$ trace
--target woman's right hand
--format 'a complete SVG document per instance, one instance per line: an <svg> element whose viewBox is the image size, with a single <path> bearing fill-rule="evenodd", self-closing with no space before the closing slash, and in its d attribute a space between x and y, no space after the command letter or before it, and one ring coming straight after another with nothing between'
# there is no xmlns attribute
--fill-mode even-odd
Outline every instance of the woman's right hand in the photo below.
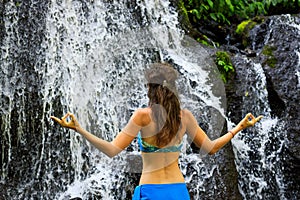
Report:
<svg viewBox="0 0 300 200"><path fill-rule="evenodd" d="M68 112L67 114L60 119L54 116L50 116L51 119L58 123L63 127L75 130L76 132L80 126L78 122L73 114ZM67 118L70 117L70 121L67 121Z"/></svg>
<svg viewBox="0 0 300 200"><path fill-rule="evenodd" d="M248 113L239 123L237 126L238 128L242 130L248 127L253 126L254 126L254 124L260 120L262 120L260 119L264 116L259 116L256 118L250 113Z"/></svg>

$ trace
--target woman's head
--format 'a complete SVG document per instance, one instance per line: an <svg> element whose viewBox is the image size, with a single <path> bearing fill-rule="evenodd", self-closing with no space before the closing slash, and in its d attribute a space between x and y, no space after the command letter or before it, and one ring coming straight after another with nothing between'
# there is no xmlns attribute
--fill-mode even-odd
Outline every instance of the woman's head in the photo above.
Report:
<svg viewBox="0 0 300 200"><path fill-rule="evenodd" d="M177 72L170 64L166 63L155 63L151 64L149 69L147 69L145 73L145 77L147 81L148 84L156 84L164 86L172 90L176 91L176 85L175 81L176 81L178 77L178 73Z"/></svg>
<svg viewBox="0 0 300 200"><path fill-rule="evenodd" d="M151 107L154 119L157 124L157 127L160 127L158 131L156 144L159 146L163 146L168 144L174 137L176 135L180 125L181 120L180 115L180 105L177 93L176 86L176 80L178 76L177 72L170 64L164 63L155 63L151 65L150 64L150 68L146 70L145 75L146 81L147 79L148 90L149 106Z"/></svg>

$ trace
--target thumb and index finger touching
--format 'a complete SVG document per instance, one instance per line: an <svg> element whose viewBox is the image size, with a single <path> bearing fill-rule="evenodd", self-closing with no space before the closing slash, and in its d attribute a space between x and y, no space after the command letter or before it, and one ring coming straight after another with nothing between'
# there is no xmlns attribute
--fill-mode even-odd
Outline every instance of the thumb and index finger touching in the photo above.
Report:
<svg viewBox="0 0 300 200"><path fill-rule="evenodd" d="M61 119L54 116L50 116L51 119L63 126L65 126L68 122L65 120L69 117L71 117L72 122L73 121L76 120L74 114L73 114L69 112L68 113L61 118Z"/></svg>
<svg viewBox="0 0 300 200"><path fill-rule="evenodd" d="M249 125L253 126L256 122L260 121L263 117L262 115L261 115L257 117L255 117L252 113L248 113L246 116L247 121Z"/></svg>

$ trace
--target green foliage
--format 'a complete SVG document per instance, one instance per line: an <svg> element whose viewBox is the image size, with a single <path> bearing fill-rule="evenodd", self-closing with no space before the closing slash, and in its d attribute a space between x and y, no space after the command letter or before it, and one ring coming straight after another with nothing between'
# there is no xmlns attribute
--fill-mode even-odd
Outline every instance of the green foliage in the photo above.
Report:
<svg viewBox="0 0 300 200"><path fill-rule="evenodd" d="M212 47L212 46L208 41L208 40L203 39L199 38L195 39L200 43L206 46Z"/></svg>
<svg viewBox="0 0 300 200"><path fill-rule="evenodd" d="M256 25L256 22L254 22L251 20L244 20L246 21L242 21L237 27L236 32L238 34L242 34L244 32L245 28L246 27L250 24L252 26L248 28L251 29Z"/></svg>
<svg viewBox="0 0 300 200"><path fill-rule="evenodd" d="M271 7L279 6L289 8L287 7L294 8L300 5L300 0L183 0L183 3L187 12L191 15L193 21L195 22L200 21L213 20L221 24L230 24L232 20L236 20L241 21L259 15L266 15Z"/></svg>
<svg viewBox="0 0 300 200"><path fill-rule="evenodd" d="M211 47L218 47L220 46L219 43L211 41L206 35L202 35L202 37L200 38L195 39L200 43L206 46Z"/></svg>
<svg viewBox="0 0 300 200"><path fill-rule="evenodd" d="M221 75L221 79L222 79L224 83L226 83L228 79L235 71L231 61L230 57L227 52L223 51L219 51L217 52L216 53L216 58L215 62Z"/></svg>
<svg viewBox="0 0 300 200"><path fill-rule="evenodd" d="M278 6L288 8L295 8L300 6L300 0L267 0L263 1L263 3L267 9L268 9L273 6L274 7Z"/></svg>

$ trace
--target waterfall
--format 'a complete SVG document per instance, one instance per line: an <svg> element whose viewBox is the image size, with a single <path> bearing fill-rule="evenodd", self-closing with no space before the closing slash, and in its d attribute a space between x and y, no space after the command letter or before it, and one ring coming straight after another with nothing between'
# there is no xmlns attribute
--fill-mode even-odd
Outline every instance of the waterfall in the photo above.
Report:
<svg viewBox="0 0 300 200"><path fill-rule="evenodd" d="M77 133L60 128L49 120L50 115L61 116L68 111L74 112L83 127L100 137L111 141L126 123L134 110L147 105L146 90L144 86L143 70L147 64L157 61L167 61L173 63L180 74L178 84L182 106L191 110L213 138L222 131L225 121L226 99L224 87L214 66L205 50L193 40L185 36L179 26L177 13L168 0L154 1L121 2L53 0L42 4L24 2L18 3L6 2L3 18L5 35L2 39L1 54L1 106L1 141L3 141L1 152L1 183L7 196L16 199L66 199L78 197L84 199L130 199L134 188L138 183L139 172L139 154L136 141L114 159L109 159L90 145ZM223 179L213 177L220 174L217 161L211 158L202 157L191 148L187 139L180 165L193 191L194 199L198 199L201 192L211 195L205 188L211 182ZM15 181L10 181L13 176ZM138 160L133 162L132 158Z"/></svg>
<svg viewBox="0 0 300 200"><path fill-rule="evenodd" d="M270 89L270 81L266 74L266 70L258 60L236 55L233 59L237 72L237 93L243 103L228 112L224 85L210 56L197 42L186 36L180 27L176 10L168 0L122 1L118 2L110 1L48 0L50 1L6 1L0 5L3 12L0 18L0 82L0 138L1 144L0 175L0 199L130 199L141 172L141 161L136 140L118 156L110 159L98 151L75 132L63 129L49 119L52 114L59 117L69 111L74 113L83 127L103 139L111 141L125 125L135 109L147 106L146 88L143 73L148 64L158 61L164 61L172 63L179 73L178 86L182 107L191 110L202 127L212 140L235 125L232 116L245 116L249 111L256 115L264 115L263 120L255 126L239 133L232 141L233 152L229 144L214 156L207 156L194 146L186 137L180 163L192 200L213 198L234 199L295 199L299 192L289 190L291 184L285 168L287 139L286 120L283 113L284 106L277 111L273 109L278 105L272 97L274 91ZM290 14L269 22L270 30L266 33L251 34L253 50L260 52L265 44L269 43L276 30L272 28L274 24L291 26L295 32L299 33L299 24ZM297 68L292 74L297 78L296 89L300 88L300 49L293 50L297 58ZM263 43L257 42L256 37L264 38ZM257 31L258 26L251 31Z"/></svg>
<svg viewBox="0 0 300 200"><path fill-rule="evenodd" d="M284 136L283 127L275 116L275 118L271 116L271 111L268 100L268 95L266 78L264 72L260 63L256 63L244 57L244 61L250 66L246 68L247 73L244 73L242 91L244 93L242 111L245 116L249 111L256 115L260 114L264 116L260 123L253 127L243 131L235 137L232 141L234 148L237 169L240 175L239 182L239 189L242 195L246 199L268 199L274 196L273 191L281 191L283 184L281 169L282 168L278 165L280 162L278 157L284 142ZM240 67L238 62L236 67ZM274 134L276 135L270 135L270 133ZM281 196L283 193L277 195ZM245 65L243 62L243 68Z"/></svg>
<svg viewBox="0 0 300 200"><path fill-rule="evenodd" d="M295 52L297 53L298 59L298 69L295 73L296 77L297 75L298 81L297 87L300 88L300 52L299 51Z"/></svg>
<svg viewBox="0 0 300 200"><path fill-rule="evenodd" d="M269 106L273 103L269 101L279 101L274 95L269 93L275 93L270 88L270 80L267 80L266 74L261 64L248 58L239 55L235 55L234 62L238 72L238 79L237 84L242 83L237 91L242 97L243 104L241 106L242 115L246 115L249 111L256 115L260 114L264 116L260 123L255 126L245 130L238 134L232 141L234 149L236 166L239 174L239 190L244 199L297 199L297 192L288 190L291 181L285 172L286 168L285 160L287 160L290 155L287 154L286 146L288 146L286 123L280 112L274 110ZM229 121L229 127L234 125ZM271 97L276 99L269 99Z"/></svg>
<svg viewBox="0 0 300 200"><path fill-rule="evenodd" d="M299 137L299 132L295 129L289 127L294 127L298 120L293 113L295 109L294 102L299 94L299 69L300 65L299 58L299 34L300 30L299 21L299 17L288 15L271 17L264 23L251 30L249 34L252 49L256 50L260 55L256 58L248 58L238 55L234 58L239 77L237 83L240 84L239 91L243 103L241 108L243 115L250 111L257 115L261 113L264 117L260 124L243 132L232 141L234 148L237 169L239 173L239 190L245 199L299 199L299 179L295 178L294 174L298 167L299 159L293 148L295 146L294 137ZM264 49L271 48L277 49L270 53L277 63L274 69L266 64ZM286 35L281 34L284 31L290 33ZM273 59L268 56L267 59Z"/></svg>

